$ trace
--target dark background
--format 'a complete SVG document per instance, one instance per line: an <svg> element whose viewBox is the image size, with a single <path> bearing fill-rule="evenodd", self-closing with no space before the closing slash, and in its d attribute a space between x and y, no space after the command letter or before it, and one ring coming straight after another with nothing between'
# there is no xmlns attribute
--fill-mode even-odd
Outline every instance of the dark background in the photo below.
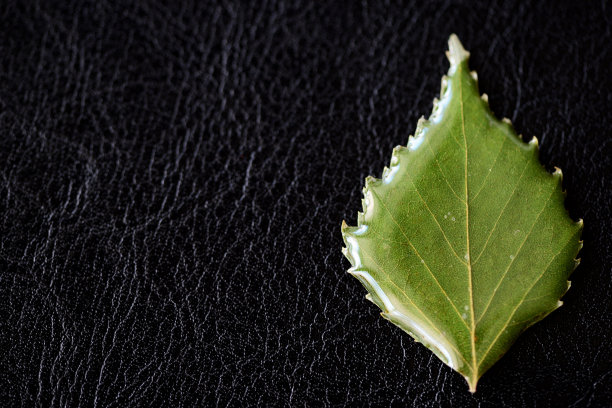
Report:
<svg viewBox="0 0 612 408"><path fill-rule="evenodd" d="M481 2L435 1L403 4L364 1L341 6L338 2L291 3L262 1L215 4L202 2L37 2L0 3L0 400L2 406L84 407L165 406L475 406L600 407L612 405L611 153L610 8L605 1L566 2ZM364 176L381 174L395 145L405 144L420 115L428 115L447 67L446 38L455 31L472 54L471 67L479 72L481 91L488 93L493 111L512 120L519 133L540 138L542 164L562 167L570 215L585 220L583 262L575 272L563 307L525 333L503 359L482 378L475 396L470 394L463 378L437 360L432 353L380 317L359 283L344 272L350 266L341 254L340 220L355 224Z"/></svg>

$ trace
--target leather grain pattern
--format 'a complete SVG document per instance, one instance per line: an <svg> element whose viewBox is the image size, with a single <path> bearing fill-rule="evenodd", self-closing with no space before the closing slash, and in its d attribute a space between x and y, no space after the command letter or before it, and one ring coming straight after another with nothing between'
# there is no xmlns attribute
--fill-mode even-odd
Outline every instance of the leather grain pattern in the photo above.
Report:
<svg viewBox="0 0 612 408"><path fill-rule="evenodd" d="M0 6L0 399L2 406L80 407L231 406L603 407L612 405L611 153L610 6L605 1L579 2L464 1L390 2L193 2L5 1ZM456 32L472 54L471 63L496 115L509 117L521 134L539 136L543 164L563 168L568 210L573 218L585 218L583 257L563 307L527 331L501 361L484 376L475 395L468 393L465 381L402 331L382 319L358 282L345 273L349 263L341 255L340 221L356 219L363 180L368 173L379 176L395 145L405 144L420 115L428 115L447 64L443 54L449 33Z"/></svg>

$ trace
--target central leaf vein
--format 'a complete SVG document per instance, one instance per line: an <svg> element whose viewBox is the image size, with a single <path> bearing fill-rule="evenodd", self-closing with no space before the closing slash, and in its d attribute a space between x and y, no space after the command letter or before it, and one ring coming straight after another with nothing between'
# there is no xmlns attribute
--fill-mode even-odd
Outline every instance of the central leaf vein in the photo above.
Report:
<svg viewBox="0 0 612 408"><path fill-rule="evenodd" d="M472 355L472 377L478 379L476 358L475 335L475 327L473 287L473 281L470 251L469 228L469 217L468 174L468 157L467 138L465 130L465 116L464 111L463 88L462 79L459 83L460 96L459 100L460 104L460 108L462 132L464 141L465 161L464 169L465 189L466 236L467 260L469 297L470 301L471 326L470 333L470 339ZM462 67L458 66L460 79Z"/></svg>

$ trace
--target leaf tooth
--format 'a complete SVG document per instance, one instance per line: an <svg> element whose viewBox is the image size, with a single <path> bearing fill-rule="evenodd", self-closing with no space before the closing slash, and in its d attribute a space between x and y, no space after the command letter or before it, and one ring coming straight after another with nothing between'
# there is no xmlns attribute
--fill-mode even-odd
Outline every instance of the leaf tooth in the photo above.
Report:
<svg viewBox="0 0 612 408"><path fill-rule="evenodd" d="M484 92L481 96L481 98L488 106L489 100L488 95L485 93Z"/></svg>
<svg viewBox="0 0 612 408"><path fill-rule="evenodd" d="M378 296L369 294L371 295L370 296L369 299L366 294L366 299L370 301L380 308L382 310L384 310L384 304L380 298Z"/></svg>
<svg viewBox="0 0 612 408"><path fill-rule="evenodd" d="M367 271L352 268L347 272L354 277L359 280L369 293L365 296L367 300L369 300L378 306L382 310L386 312L387 310L385 304L382 300L377 294L377 292L370 282L371 276Z"/></svg>
<svg viewBox="0 0 612 408"><path fill-rule="evenodd" d="M354 260L347 247L343 247L342 250L343 255L346 257L353 267L355 264ZM347 272L351 273L350 270Z"/></svg>
<svg viewBox="0 0 612 408"><path fill-rule="evenodd" d="M365 225L365 217L363 212L358 212L358 226Z"/></svg>
<svg viewBox="0 0 612 408"><path fill-rule="evenodd" d="M369 293L365 295L365 298L369 301L375 304L377 304L374 300L371 294Z"/></svg>
<svg viewBox="0 0 612 408"><path fill-rule="evenodd" d="M373 206L370 206L374 198L373 197L373 193L371 192L375 190L371 181L364 187L363 192L364 197L362 200L362 204L363 212L360 217L360 225L365 224L366 220L370 220L373 215ZM375 179L372 177L373 180L380 182L380 180Z"/></svg>
<svg viewBox="0 0 612 408"><path fill-rule="evenodd" d="M501 119L501 126L505 128L508 133L512 135L519 141L523 142L523 137L521 134L517 134L512 125L512 123L510 119L506 117L505 117Z"/></svg>
<svg viewBox="0 0 612 408"><path fill-rule="evenodd" d="M391 172L395 171L395 170L399 164L399 157L396 155L392 155L392 157L390 163L389 171Z"/></svg>
<svg viewBox="0 0 612 408"><path fill-rule="evenodd" d="M398 165L400 161L401 154L408 150L406 146L399 145L393 148L390 164L391 167Z"/></svg>
<svg viewBox="0 0 612 408"><path fill-rule="evenodd" d="M417 129L416 127L414 138L418 138L423 131L425 129L429 127L431 123L429 120L425 119L425 117L421 116L418 121L417 124Z"/></svg>
<svg viewBox="0 0 612 408"><path fill-rule="evenodd" d="M344 238L351 236L358 235L359 230L363 226L350 226L344 222L343 222L341 230L342 230L343 239ZM345 239L345 243L346 243L346 239Z"/></svg>
<svg viewBox="0 0 612 408"><path fill-rule="evenodd" d="M443 75L441 80L441 84L440 99L443 99L448 89L448 86L449 78L447 75Z"/></svg>
<svg viewBox="0 0 612 408"><path fill-rule="evenodd" d="M562 170L558 167L555 166L554 168L555 168L554 172L552 173L553 177L557 178L558 179L560 184L561 184L563 179L563 175ZM565 194L565 191L564 192Z"/></svg>
<svg viewBox="0 0 612 408"><path fill-rule="evenodd" d="M475 82L478 82L478 75L476 71L470 71L470 75Z"/></svg>
<svg viewBox="0 0 612 408"><path fill-rule="evenodd" d="M343 220L341 226L341 231L344 232L348 227L349 229L349 227L345 220Z"/></svg>
<svg viewBox="0 0 612 408"><path fill-rule="evenodd" d="M429 120L425 119L425 117L421 116L418 121L416 130L414 135L410 135L408 139L407 148L410 150L415 150L419 148L423 141L425 136L424 134L425 130L429 128L431 123Z"/></svg>
<svg viewBox="0 0 612 408"><path fill-rule="evenodd" d="M343 238L346 246L342 248L342 252L345 257L350 261L351 267L347 272L353 274L358 268L362 266L360 259L359 248L357 242L353 236L353 231L346 231L343 234ZM355 227L350 227L351 230L355 230Z"/></svg>
<svg viewBox="0 0 612 408"><path fill-rule="evenodd" d="M415 132L415 136L428 124L428 120L423 116L422 116L418 119L416 131Z"/></svg>
<svg viewBox="0 0 612 408"><path fill-rule="evenodd" d="M571 286L571 281L567 280L567 286L565 290L560 296L561 297L565 296L566 293L570 290ZM557 308L558 308L564 304L564 302L559 299L558 301Z"/></svg>
<svg viewBox="0 0 612 408"><path fill-rule="evenodd" d="M433 100L433 104L432 111L429 118L433 120L436 117L440 114L440 101L438 98L434 98Z"/></svg>
<svg viewBox="0 0 612 408"><path fill-rule="evenodd" d="M363 197L362 201L363 213L361 217L360 225L365 224L367 220L371 220L374 215L374 206L369 204L373 204L374 196L378 188L382 183L382 181L371 176L366 177L366 184L363 189Z"/></svg>
<svg viewBox="0 0 612 408"><path fill-rule="evenodd" d="M370 175L368 176L367 176L365 180L364 194L364 196L368 189L374 188L380 185L382 181L382 180L377 178Z"/></svg>
<svg viewBox="0 0 612 408"><path fill-rule="evenodd" d="M367 190L364 186L363 192L364 196L364 198L361 199L362 207L362 212L361 212L358 213L358 218L360 213L363 218L364 216L363 214L367 212L368 205L367 204L365 197L367 195Z"/></svg>
<svg viewBox="0 0 612 408"><path fill-rule="evenodd" d="M387 166L384 166L381 179L384 180L388 177L390 170L391 169Z"/></svg>
<svg viewBox="0 0 612 408"><path fill-rule="evenodd" d="M531 140L528 142L529 146L537 152L539 149L539 142L536 136L533 136Z"/></svg>

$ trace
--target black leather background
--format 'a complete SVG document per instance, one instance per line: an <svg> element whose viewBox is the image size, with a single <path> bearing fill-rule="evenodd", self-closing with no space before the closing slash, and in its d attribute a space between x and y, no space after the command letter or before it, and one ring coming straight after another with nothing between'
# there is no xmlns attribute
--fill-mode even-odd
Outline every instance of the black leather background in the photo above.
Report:
<svg viewBox="0 0 612 408"><path fill-rule="evenodd" d="M288 3L270 1L214 4L171 0L167 2L2 2L0 9L0 394L1 406L81 407L232 406L602 407L612 405L611 152L610 5L603 1L567 2L484 2L434 1L405 3L366 1L343 5L337 2ZM526 332L509 353L481 379L476 395L469 394L465 381L405 334L381 318L358 282L344 272L350 266L341 254L340 222L355 223L364 176L381 174L396 144L405 144L420 115L428 115L448 65L444 53L449 33L456 32L472 54L471 64L497 115L510 117L520 133L539 136L543 164L562 167L570 216L585 219L584 250L563 307Z"/></svg>

